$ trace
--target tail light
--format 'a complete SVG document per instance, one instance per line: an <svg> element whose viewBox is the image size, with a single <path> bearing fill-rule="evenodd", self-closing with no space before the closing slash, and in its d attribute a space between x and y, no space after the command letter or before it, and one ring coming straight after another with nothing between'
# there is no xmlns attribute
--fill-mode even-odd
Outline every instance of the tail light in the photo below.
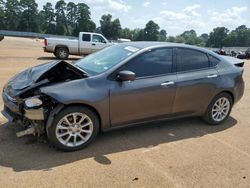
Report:
<svg viewBox="0 0 250 188"><path fill-rule="evenodd" d="M47 46L48 45L47 40L48 39L44 39L44 45Z"/></svg>
<svg viewBox="0 0 250 188"><path fill-rule="evenodd" d="M244 62L239 62L241 63L235 63L234 65L238 67L244 67Z"/></svg>

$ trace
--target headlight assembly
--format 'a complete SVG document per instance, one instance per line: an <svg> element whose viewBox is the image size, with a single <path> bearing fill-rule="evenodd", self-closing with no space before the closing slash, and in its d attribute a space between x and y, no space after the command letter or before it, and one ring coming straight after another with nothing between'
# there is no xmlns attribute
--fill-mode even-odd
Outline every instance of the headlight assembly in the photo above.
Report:
<svg viewBox="0 0 250 188"><path fill-rule="evenodd" d="M39 99L39 96L33 96L35 97L27 98L25 101L25 107L28 109L37 109L41 108L43 103L42 100Z"/></svg>

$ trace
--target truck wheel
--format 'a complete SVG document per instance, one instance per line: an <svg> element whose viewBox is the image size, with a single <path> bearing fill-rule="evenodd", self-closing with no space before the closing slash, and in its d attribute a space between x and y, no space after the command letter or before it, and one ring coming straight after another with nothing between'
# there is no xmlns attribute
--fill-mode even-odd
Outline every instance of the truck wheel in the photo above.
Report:
<svg viewBox="0 0 250 188"><path fill-rule="evenodd" d="M69 53L68 49L64 47L59 47L61 48L57 48L55 54L58 59L67 59L69 55Z"/></svg>
<svg viewBox="0 0 250 188"><path fill-rule="evenodd" d="M46 128L48 138L52 145L59 149L66 151L74 151L79 150L85 147L91 143L95 139L99 132L100 125L98 116L90 109L86 107L74 106L70 106L62 110L55 118L52 124Z"/></svg>

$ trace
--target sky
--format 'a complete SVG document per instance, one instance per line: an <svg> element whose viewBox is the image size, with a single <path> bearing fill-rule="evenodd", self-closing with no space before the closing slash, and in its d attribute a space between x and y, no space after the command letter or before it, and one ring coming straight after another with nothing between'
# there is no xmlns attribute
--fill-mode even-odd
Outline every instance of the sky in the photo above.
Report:
<svg viewBox="0 0 250 188"><path fill-rule="evenodd" d="M209 33L214 27L223 26L231 30L235 29L238 25L246 25L250 28L250 0L76 0L72 1L76 3L82 2L87 4L91 10L91 17L98 27L100 25L99 20L103 14L111 14L115 18L119 18L123 29L127 27L131 29L138 28L144 28L146 23L150 20L152 20L159 24L160 28L166 30L169 36L175 36L187 30L194 29L198 34ZM40 10L45 3L47 0L36 0ZM49 0L54 6L57 0ZM65 0L66 3L70 1Z"/></svg>

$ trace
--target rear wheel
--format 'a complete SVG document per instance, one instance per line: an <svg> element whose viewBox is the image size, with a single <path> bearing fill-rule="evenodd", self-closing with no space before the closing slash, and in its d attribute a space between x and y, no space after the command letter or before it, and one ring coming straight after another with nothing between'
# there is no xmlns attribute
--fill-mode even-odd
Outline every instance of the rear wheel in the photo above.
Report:
<svg viewBox="0 0 250 188"><path fill-rule="evenodd" d="M96 137L99 131L99 120L96 114L90 109L85 107L74 106L66 108L59 113L55 118L51 126L47 128L47 132L48 138L53 145L58 148L65 151L72 151L79 150L85 147L91 143Z"/></svg>
<svg viewBox="0 0 250 188"><path fill-rule="evenodd" d="M232 98L228 93L222 93L214 97L214 98L209 105L206 112L203 117L203 118L208 124L213 125L218 125L224 122L229 116L230 115L233 103Z"/></svg>
<svg viewBox="0 0 250 188"><path fill-rule="evenodd" d="M59 47L61 48L57 48L55 52L56 57L59 59L67 59L69 55L69 53L68 49L64 47Z"/></svg>

